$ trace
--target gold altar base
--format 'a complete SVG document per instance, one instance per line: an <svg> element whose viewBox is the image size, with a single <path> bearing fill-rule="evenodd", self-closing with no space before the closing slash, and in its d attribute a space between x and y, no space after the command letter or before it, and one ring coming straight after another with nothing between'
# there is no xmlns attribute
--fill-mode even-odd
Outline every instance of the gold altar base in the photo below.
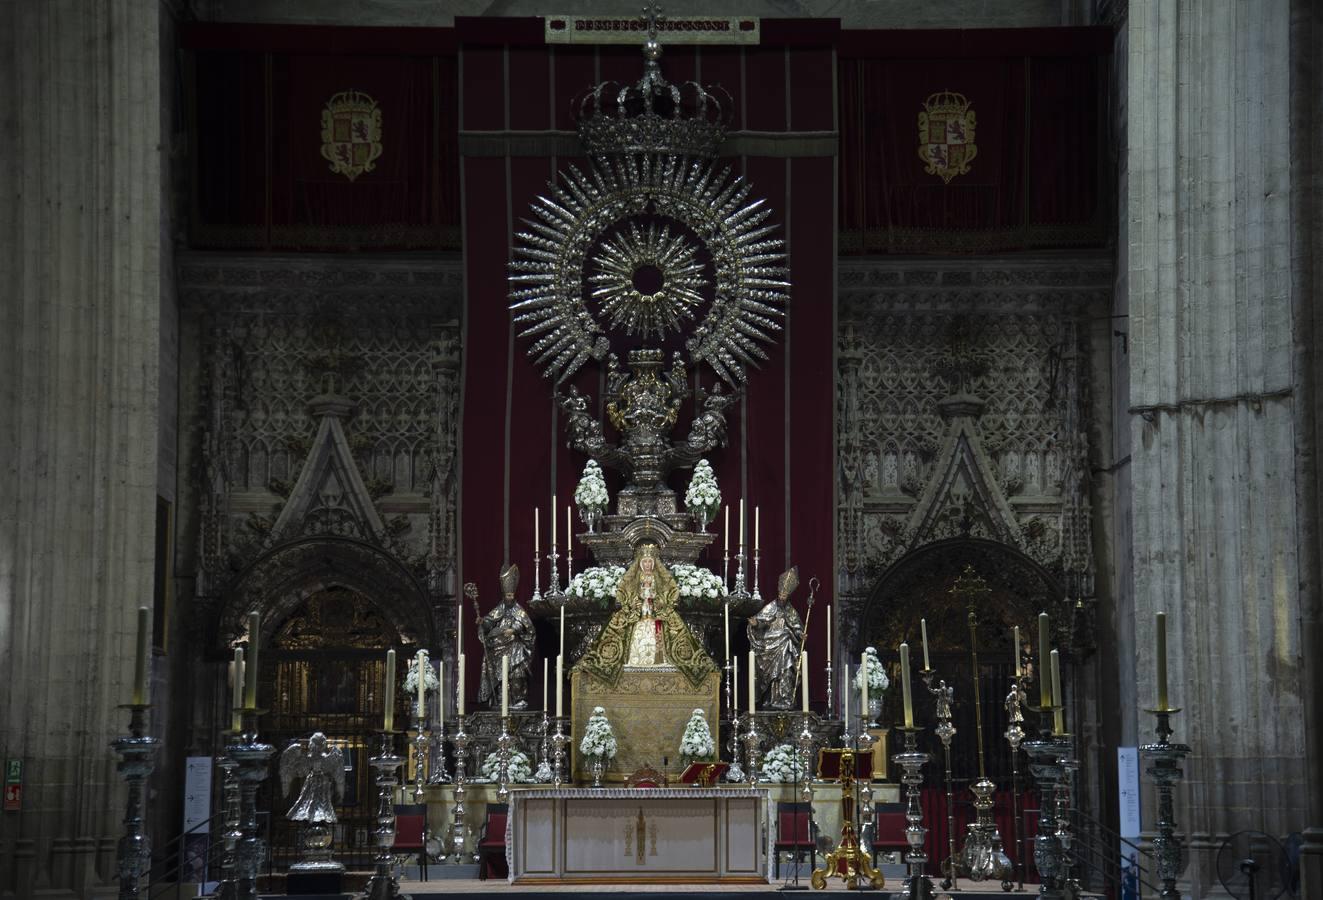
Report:
<svg viewBox="0 0 1323 900"><path fill-rule="evenodd" d="M873 888L881 888L885 881L884 876L873 867L871 857L861 851L854 823L855 750L849 749L823 751L839 754L838 770L841 793L841 839L836 849L826 853L822 867L813 870L810 880L812 887L817 890L825 889L829 878L841 878L849 889L857 889L860 876L866 878Z"/></svg>
<svg viewBox="0 0 1323 900"><path fill-rule="evenodd" d="M625 777L646 765L663 770L666 758L672 762L667 772L674 780L681 771L678 746L694 709L703 709L718 747L722 745L719 730L719 700L720 674L712 671L698 689L694 689L680 672L670 666L645 669L625 669L614 688L586 672L573 671L571 683L571 710L574 740L570 748L572 755L571 771L573 782L591 781L591 772L582 763L578 751L578 742L595 705L604 707L618 744L617 756L609 762L604 781L622 782Z"/></svg>

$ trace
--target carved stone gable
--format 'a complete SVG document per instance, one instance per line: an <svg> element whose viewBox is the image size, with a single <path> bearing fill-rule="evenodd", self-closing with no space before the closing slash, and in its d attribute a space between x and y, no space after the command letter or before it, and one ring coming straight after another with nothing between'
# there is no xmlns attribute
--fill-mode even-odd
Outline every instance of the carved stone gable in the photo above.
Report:
<svg viewBox="0 0 1323 900"><path fill-rule="evenodd" d="M268 545L302 535L332 534L383 543L387 536L386 529L360 474L341 423L341 417L350 411L352 404L343 397L319 397L313 404L314 414L321 414L318 431L295 485L268 537Z"/></svg>

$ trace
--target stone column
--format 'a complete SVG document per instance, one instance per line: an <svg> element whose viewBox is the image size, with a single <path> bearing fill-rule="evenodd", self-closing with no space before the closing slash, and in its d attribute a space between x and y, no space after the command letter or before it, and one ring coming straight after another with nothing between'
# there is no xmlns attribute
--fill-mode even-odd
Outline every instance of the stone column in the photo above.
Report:
<svg viewBox="0 0 1323 900"><path fill-rule="evenodd" d="M124 795L107 742L128 723L116 704L129 700L134 651L134 608L152 604L157 441L160 215L158 0L9 0L0 4L0 67L6 87L0 94L0 271L4 272L0 313L0 755L24 760L23 811L0 813L0 894L82 896L114 876L113 843L120 831Z"/></svg>
<svg viewBox="0 0 1323 900"><path fill-rule="evenodd" d="M1129 7L1126 223L1130 340L1134 592L1138 704L1150 707L1155 701L1152 623L1155 610L1169 612L1171 702L1185 710L1174 720L1178 739L1193 745L1177 819L1192 840L1188 890L1197 898L1219 890L1212 860L1225 834L1255 828L1280 836L1306 825L1305 699L1310 690L1302 662L1302 616L1311 600L1314 549L1299 540L1307 511L1300 505L1296 448L1314 440L1298 431L1298 404L1312 402L1294 360L1291 195L1290 0L1262 0L1251 5L1197 0L1158 0ZM1151 735L1151 717L1139 714L1140 740Z"/></svg>

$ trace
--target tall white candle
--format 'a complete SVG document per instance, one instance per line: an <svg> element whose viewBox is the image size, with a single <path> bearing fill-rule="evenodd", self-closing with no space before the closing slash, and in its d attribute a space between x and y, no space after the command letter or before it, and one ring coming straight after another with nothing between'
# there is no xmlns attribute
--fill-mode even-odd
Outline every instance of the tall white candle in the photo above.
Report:
<svg viewBox="0 0 1323 900"><path fill-rule="evenodd" d="M1056 707L1053 712L1054 716L1054 734L1059 735L1064 734L1064 699L1062 694L1059 664L1059 651L1054 649L1050 653L1050 671L1052 694L1052 706Z"/></svg>
<svg viewBox="0 0 1323 900"><path fill-rule="evenodd" d="M438 734L444 735L445 731L445 717L444 713L445 707L445 694L444 665L439 663L437 668L438 684L436 708L437 712L436 718Z"/></svg>
<svg viewBox="0 0 1323 900"><path fill-rule="evenodd" d="M260 616L258 612L254 611L248 615L248 631L249 645L245 660L245 699L244 706L248 709L257 709L257 687L258 661L260 638Z"/></svg>
<svg viewBox="0 0 1323 900"><path fill-rule="evenodd" d="M913 727L913 713L910 674L909 649L908 644L904 642L900 644L900 655L902 682L904 725L907 729Z"/></svg>
<svg viewBox="0 0 1323 900"><path fill-rule="evenodd" d="M740 501L739 528L737 546L743 547L744 543L745 529L745 502L742 497Z"/></svg>
<svg viewBox="0 0 1323 900"><path fill-rule="evenodd" d="M861 655L860 672L860 711L861 719L866 722L869 720L869 693L867 659L867 654Z"/></svg>
<svg viewBox="0 0 1323 900"><path fill-rule="evenodd" d="M135 705L141 705L146 703L147 690L147 665L149 609L145 606L140 606L137 613L137 627L134 678L131 703Z"/></svg>
<svg viewBox="0 0 1323 900"><path fill-rule="evenodd" d="M928 640L926 624L926 618L921 618L921 631L923 655L924 667L924 671L931 671Z"/></svg>
<svg viewBox="0 0 1323 900"><path fill-rule="evenodd" d="M463 631L463 600L462 598L457 601L457 625L456 650L458 654L462 654L464 650Z"/></svg>
<svg viewBox="0 0 1323 900"><path fill-rule="evenodd" d="M755 510L754 548L755 552L759 551L760 543L760 507L756 505Z"/></svg>
<svg viewBox="0 0 1323 900"><path fill-rule="evenodd" d="M826 605L826 655L827 663L830 665L832 658L833 633L832 628L832 609L831 605Z"/></svg>
<svg viewBox="0 0 1323 900"><path fill-rule="evenodd" d="M418 674L416 689L416 714L420 720L425 719L426 712L425 701L425 667L430 668L425 662L425 651L420 649L415 655L416 667Z"/></svg>
<svg viewBox="0 0 1323 900"><path fill-rule="evenodd" d="M748 654L748 693L747 706L750 714L756 713L756 659L754 651L750 650Z"/></svg>
<svg viewBox="0 0 1323 900"><path fill-rule="evenodd" d="M1018 625L1013 627L1013 657L1014 671L1017 678L1022 675L1020 651L1020 634Z"/></svg>
<svg viewBox="0 0 1323 900"><path fill-rule="evenodd" d="M1038 679L1040 687L1040 707L1046 708L1052 706L1051 691L1049 677L1049 620L1047 612L1041 612L1038 619L1039 633Z"/></svg>
<svg viewBox="0 0 1323 900"><path fill-rule="evenodd" d="M732 712L738 710L738 692L739 680L738 657L733 659L733 668L731 686L732 684Z"/></svg>
<svg viewBox="0 0 1323 900"><path fill-rule="evenodd" d="M556 495L553 493L551 500L550 514L551 524L551 531L550 540L552 547L555 547L557 541L556 522L556 518L555 509L557 504Z"/></svg>
<svg viewBox="0 0 1323 900"><path fill-rule="evenodd" d="M808 671L808 656L807 651L801 651L800 658L801 702L802 713L809 713Z"/></svg>
<svg viewBox="0 0 1323 900"><path fill-rule="evenodd" d="M534 555L536 563L540 548L540 509L535 506L534 537Z"/></svg>
<svg viewBox="0 0 1323 900"><path fill-rule="evenodd" d="M501 689L502 693L501 701L502 717L508 717L508 712L509 694L508 689L509 667L509 658L508 654L502 657Z"/></svg>
<svg viewBox="0 0 1323 900"><path fill-rule="evenodd" d="M559 611L559 655L564 656L565 619L565 608L563 604Z"/></svg>
<svg viewBox="0 0 1323 900"><path fill-rule="evenodd" d="M458 655L457 666L457 714L461 716L465 715L466 709L465 691L466 683L466 656L462 652Z"/></svg>
<svg viewBox="0 0 1323 900"><path fill-rule="evenodd" d="M563 697L562 693L563 683L563 655L558 655L556 661L556 687L555 691L556 715L558 719L563 716Z"/></svg>
<svg viewBox="0 0 1323 900"><path fill-rule="evenodd" d="M729 603L728 601L723 604L724 639L725 649L725 660L728 664L730 660L730 634L729 611Z"/></svg>
<svg viewBox="0 0 1323 900"><path fill-rule="evenodd" d="M393 649L388 651L386 660L384 692L383 700L384 706L384 730L389 732L394 730L395 673L396 669L396 653Z"/></svg>
<svg viewBox="0 0 1323 900"><path fill-rule="evenodd" d="M566 512L566 519L565 542L567 550L567 556L571 552L573 531L572 530L572 514L571 516L572 505L567 505Z"/></svg>
<svg viewBox="0 0 1323 900"><path fill-rule="evenodd" d="M1155 650L1157 693L1157 708L1164 711L1169 708L1168 701L1166 622L1166 612L1157 612L1155 616L1155 634L1156 646Z"/></svg>
<svg viewBox="0 0 1323 900"><path fill-rule="evenodd" d="M239 711L243 704L244 666L244 652L242 648L234 648L234 658L231 664L231 694L232 698L231 721L231 730L236 733L242 731L242 717Z"/></svg>
<svg viewBox="0 0 1323 900"><path fill-rule="evenodd" d="M850 698L851 694L850 683L850 667L847 654L847 658L843 665L844 686L841 695L843 699L843 720L845 724L845 730L849 732L850 710Z"/></svg>
<svg viewBox="0 0 1323 900"><path fill-rule="evenodd" d="M730 508L728 504L724 511L725 554L727 556L729 556L730 544Z"/></svg>
<svg viewBox="0 0 1323 900"><path fill-rule="evenodd" d="M544 657L543 662L543 708L545 713L549 710L548 703L548 668L549 662L548 658Z"/></svg>

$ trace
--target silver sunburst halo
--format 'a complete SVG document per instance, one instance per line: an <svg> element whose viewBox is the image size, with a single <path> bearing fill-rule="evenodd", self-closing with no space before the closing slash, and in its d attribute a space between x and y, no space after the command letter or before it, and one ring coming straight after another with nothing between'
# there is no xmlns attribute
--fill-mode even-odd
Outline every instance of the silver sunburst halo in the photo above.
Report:
<svg viewBox="0 0 1323 900"><path fill-rule="evenodd" d="M703 302L703 263L696 258L696 248L683 233L672 235L669 226L652 223L642 228L633 221L606 240L593 260L600 271L589 279L596 287L592 294L613 328L622 328L630 335L663 337L669 331L680 331L684 320L691 319ZM660 285L647 294L637 284L641 269L654 268Z"/></svg>
<svg viewBox="0 0 1323 900"><path fill-rule="evenodd" d="M711 301L704 313L687 303L697 323L685 344L694 363L706 362L720 378L735 386L744 381L747 367L767 358L762 348L780 330L789 287L783 241L778 225L765 223L772 213L762 200L749 201L750 186L742 178L703 159L657 153L594 158L587 174L572 165L531 206L532 217L521 220L527 228L517 233L510 275L510 304L520 336L534 339L528 351L547 376L561 382L591 358L602 359L611 349L606 334L630 321L592 314L584 290L587 255L609 232L662 218L681 223L687 231L678 233L694 256L700 243L712 261Z"/></svg>

